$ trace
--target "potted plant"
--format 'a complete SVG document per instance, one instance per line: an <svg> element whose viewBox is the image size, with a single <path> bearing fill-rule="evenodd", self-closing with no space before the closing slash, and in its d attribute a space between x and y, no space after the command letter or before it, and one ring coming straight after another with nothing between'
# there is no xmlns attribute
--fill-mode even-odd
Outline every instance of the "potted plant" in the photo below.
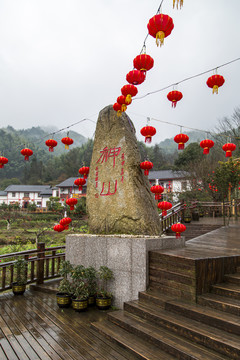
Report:
<svg viewBox="0 0 240 360"><path fill-rule="evenodd" d="M19 258L15 261L14 266L15 271L16 269L16 281L12 283L12 290L15 296L16 295L21 295L25 292L26 288L27 278L27 261L23 259Z"/></svg>
<svg viewBox="0 0 240 360"><path fill-rule="evenodd" d="M79 312L82 311L86 310L88 305L89 289L88 289L86 269L83 265L79 265L75 267L74 268L71 274L72 280L72 306L74 310Z"/></svg>
<svg viewBox="0 0 240 360"><path fill-rule="evenodd" d="M190 223L192 219L191 211L187 206L184 210L184 223Z"/></svg>
<svg viewBox="0 0 240 360"><path fill-rule="evenodd" d="M114 278L112 270L105 266L101 266L97 274L98 276L98 289L96 299L96 304L98 308L98 309L103 310L109 309L111 305L112 301L112 294L109 292L107 290L108 281Z"/></svg>
<svg viewBox="0 0 240 360"><path fill-rule="evenodd" d="M86 271L86 276L88 289L89 293L88 304L89 305L91 306L95 304L95 300L97 289L97 281L96 283L97 277L97 273L96 269L91 266L85 269Z"/></svg>
<svg viewBox="0 0 240 360"><path fill-rule="evenodd" d="M56 295L57 301L58 306L61 308L66 308L70 306L71 302L71 283L69 280L69 276L73 270L73 268L72 264L68 261L63 261L61 264L60 270L59 272L60 274L63 278L60 283L58 289L58 291Z"/></svg>

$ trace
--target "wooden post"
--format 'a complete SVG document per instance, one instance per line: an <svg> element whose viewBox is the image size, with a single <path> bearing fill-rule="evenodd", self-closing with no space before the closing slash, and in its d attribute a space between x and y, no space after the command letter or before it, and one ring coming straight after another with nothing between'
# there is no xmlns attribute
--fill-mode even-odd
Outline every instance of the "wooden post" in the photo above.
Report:
<svg viewBox="0 0 240 360"><path fill-rule="evenodd" d="M44 267L45 249L45 243L38 243L37 248L37 280L37 284L43 284L44 282Z"/></svg>

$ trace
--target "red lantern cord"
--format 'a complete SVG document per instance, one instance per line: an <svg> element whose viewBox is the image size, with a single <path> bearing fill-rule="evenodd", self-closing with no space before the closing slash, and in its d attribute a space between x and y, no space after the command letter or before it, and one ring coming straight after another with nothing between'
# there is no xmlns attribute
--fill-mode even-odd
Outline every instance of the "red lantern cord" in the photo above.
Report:
<svg viewBox="0 0 240 360"><path fill-rule="evenodd" d="M153 127L148 125L144 127L140 130L141 136L142 134L145 138L145 143L151 143L152 139L152 135L153 137L156 133L156 129Z"/></svg>
<svg viewBox="0 0 240 360"><path fill-rule="evenodd" d="M140 164L140 168L144 170L144 175L148 176L149 174L149 170L153 168L153 163L149 161L145 161L141 163Z"/></svg>
<svg viewBox="0 0 240 360"><path fill-rule="evenodd" d="M69 150L67 149L69 149L69 145L73 144L74 140L69 137L65 137L61 139L61 141L64 145L65 143L65 149Z"/></svg>
<svg viewBox="0 0 240 360"><path fill-rule="evenodd" d="M168 100L172 102L172 107L175 108L177 104L177 102L181 100L183 96L181 92L179 91L174 90L174 91L169 92L167 96Z"/></svg>
<svg viewBox="0 0 240 360"><path fill-rule="evenodd" d="M236 147L236 145L232 143L227 143L223 145L222 148L226 153L226 157L232 157L232 151L235 151Z"/></svg>
<svg viewBox="0 0 240 360"><path fill-rule="evenodd" d="M144 82L145 78L145 73L139 70L132 70L126 75L126 79L129 83L134 85L138 85Z"/></svg>
<svg viewBox="0 0 240 360"><path fill-rule="evenodd" d="M79 191L82 191L82 186L86 184L86 180L83 178L77 178L74 182L74 184L78 186L79 187Z"/></svg>
<svg viewBox="0 0 240 360"><path fill-rule="evenodd" d="M174 137L174 140L177 144L178 142L178 150L182 150L184 149L184 145L189 139L189 137L185 134L181 133L179 134Z"/></svg>
<svg viewBox="0 0 240 360"><path fill-rule="evenodd" d="M160 200L161 199L161 195L164 191L164 187L163 187L160 185L155 185L151 187L150 190L154 195L155 193L155 198L156 200Z"/></svg>
<svg viewBox="0 0 240 360"><path fill-rule="evenodd" d="M142 71L145 73L150 70L154 66L154 62L153 58L149 55L145 54L141 54L137 56L136 56L133 61L134 68L138 70Z"/></svg>
<svg viewBox="0 0 240 360"><path fill-rule="evenodd" d="M218 94L218 88L222 86L224 84L225 80L223 77L223 76L217 74L215 75L214 75L208 78L207 82L206 82L208 86L209 87L213 89L212 93L214 94L214 93Z"/></svg>
<svg viewBox="0 0 240 360"><path fill-rule="evenodd" d="M164 43L164 38L165 38L170 35L174 27L173 21L172 18L167 15L161 14L157 14L150 19L147 26L148 28L149 34L155 38L156 38L156 44L161 47Z"/></svg>
<svg viewBox="0 0 240 360"><path fill-rule="evenodd" d="M88 168L90 167L84 166L79 169L79 174L83 175L85 180L86 179L87 179L89 172L90 169Z"/></svg>
<svg viewBox="0 0 240 360"><path fill-rule="evenodd" d="M128 85L124 85L121 89L121 91L122 95L126 97L126 101L128 102L132 101L132 97L136 96L138 92L138 91L137 87L131 84L126 84Z"/></svg>
<svg viewBox="0 0 240 360"><path fill-rule="evenodd" d="M0 156L0 168L4 168L4 165L8 163L8 159L6 157Z"/></svg>
<svg viewBox="0 0 240 360"><path fill-rule="evenodd" d="M45 144L49 147L49 151L52 152L54 151L54 147L58 146L57 145L57 141L56 141L53 139L49 139L47 140L46 140Z"/></svg>
<svg viewBox="0 0 240 360"><path fill-rule="evenodd" d="M203 149L203 154L209 154L209 149L213 147L214 146L214 142L213 141L209 139L204 139L206 140L202 140L200 143L200 148L201 146L204 150Z"/></svg>
<svg viewBox="0 0 240 360"><path fill-rule="evenodd" d="M174 232L176 232L176 236L177 240L179 238L181 238L181 233L185 231L186 230L186 226L185 225L180 223L175 223L177 224L173 224L171 227L171 230Z"/></svg>
<svg viewBox="0 0 240 360"><path fill-rule="evenodd" d="M166 216L167 214L167 210L171 209L172 208L172 204L170 202L164 201L163 202L159 202L158 204L158 208L162 210L162 216Z"/></svg>
<svg viewBox="0 0 240 360"><path fill-rule="evenodd" d="M32 150L28 148L25 148L21 150L21 154L26 157L24 159L25 161L29 161L29 156L33 155L33 151Z"/></svg>
<svg viewBox="0 0 240 360"><path fill-rule="evenodd" d="M70 198L66 200L66 204L70 206L70 210L74 210L74 206L78 203L78 200L75 198Z"/></svg>

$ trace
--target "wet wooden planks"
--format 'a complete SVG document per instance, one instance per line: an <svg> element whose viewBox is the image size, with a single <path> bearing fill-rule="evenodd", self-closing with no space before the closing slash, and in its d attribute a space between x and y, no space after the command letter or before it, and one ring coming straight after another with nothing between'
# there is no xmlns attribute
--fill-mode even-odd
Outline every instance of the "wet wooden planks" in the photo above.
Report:
<svg viewBox="0 0 240 360"><path fill-rule="evenodd" d="M95 309L91 309L84 313L77 313L70 309L60 310L56 303L55 295L37 292L28 291L22 296L15 296L10 293L0 296L0 360L16 360L37 360L41 359L46 360L69 360L73 359L80 360L124 360L126 359L131 360L136 358L118 345L111 342L100 334L96 332L90 327L90 323L96 321L101 321L106 319L106 312L100 312Z"/></svg>

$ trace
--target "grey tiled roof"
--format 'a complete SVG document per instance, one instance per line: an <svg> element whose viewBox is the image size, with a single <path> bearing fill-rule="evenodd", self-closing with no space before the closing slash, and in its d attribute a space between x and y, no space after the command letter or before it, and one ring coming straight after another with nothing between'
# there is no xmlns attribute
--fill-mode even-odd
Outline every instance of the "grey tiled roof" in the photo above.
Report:
<svg viewBox="0 0 240 360"><path fill-rule="evenodd" d="M52 196L52 189L50 188L51 189L46 189L40 192L40 196Z"/></svg>
<svg viewBox="0 0 240 360"><path fill-rule="evenodd" d="M48 185L9 185L5 190L5 192L39 192L52 188Z"/></svg>
<svg viewBox="0 0 240 360"><path fill-rule="evenodd" d="M162 180L178 179L182 178L186 178L188 174L186 172L180 171L165 170L162 170L158 171L149 171L149 177L148 175L149 180L159 179Z"/></svg>
<svg viewBox="0 0 240 360"><path fill-rule="evenodd" d="M56 187L62 187L60 188L69 187L77 187L74 183L74 181L79 177L71 177L62 182L56 185ZM87 178L86 180L86 184L84 186L88 185L87 184Z"/></svg>
<svg viewBox="0 0 240 360"><path fill-rule="evenodd" d="M7 196L7 192L3 191L0 191L0 196Z"/></svg>

